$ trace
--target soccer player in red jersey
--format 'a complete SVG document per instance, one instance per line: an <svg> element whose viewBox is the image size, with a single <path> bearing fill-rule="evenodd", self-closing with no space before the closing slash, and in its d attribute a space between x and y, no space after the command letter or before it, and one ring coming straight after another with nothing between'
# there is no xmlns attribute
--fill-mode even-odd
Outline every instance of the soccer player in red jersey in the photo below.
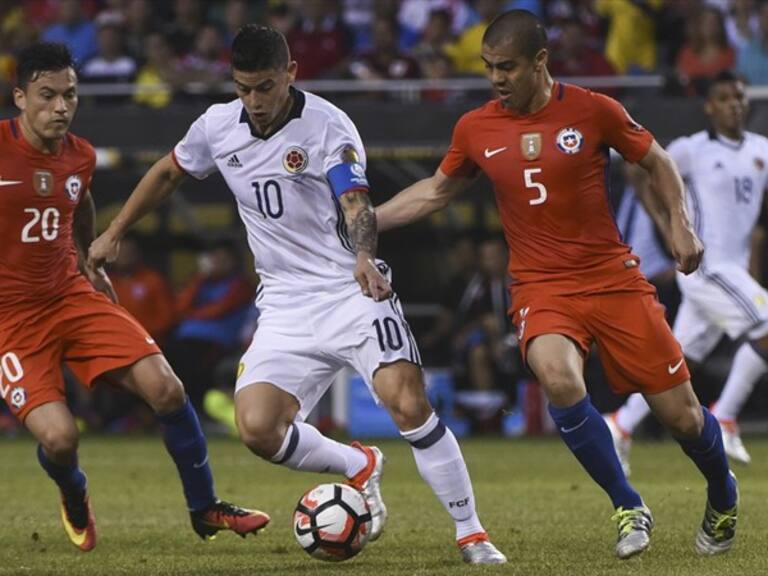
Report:
<svg viewBox="0 0 768 576"><path fill-rule="evenodd" d="M667 234L679 270L689 274L697 268L704 249L690 226L685 210L682 181L671 159L648 132L628 115L620 104L608 97L553 80L547 70L547 37L542 24L528 11L514 10L498 16L484 33L482 53L488 77L500 97L466 114L457 122L450 148L435 174L410 186L376 210L380 231L409 223L446 206L455 195L466 189L481 170L492 180L510 254L512 309L523 357L549 397L549 410L565 443L594 480L608 493L616 510L614 518L618 525L617 556L625 559L647 549L653 521L649 508L628 482L616 457L608 427L590 402L583 377L584 360L595 342L612 388L619 393L640 392L706 478L709 490L705 514L694 545L702 555L728 551L734 541L737 516L737 485L726 461L719 424L694 396L681 348L672 335L654 289L639 272L638 259L620 239L607 198L606 179L610 148L615 148L628 162L637 163L650 174L653 192L666 210Z"/></svg>
<svg viewBox="0 0 768 576"><path fill-rule="evenodd" d="M197 417L180 383L148 332L116 303L112 287L103 269L90 269L84 262L94 234L94 207L90 186L96 159L95 151L87 141L67 132L77 107L77 80L70 53L63 44L39 43L19 54L14 102L21 112L18 117L0 122L0 395L39 443L37 453L40 464L61 491L61 517L68 537L80 550L89 551L96 545L95 525L88 495L86 477L77 462L78 430L66 404L60 363L64 363L83 385L91 389L99 380L119 385L146 400L163 425L165 445L178 468L195 532L205 539L220 530L229 529L243 536L261 529L270 520L266 514L238 507L215 498L206 442Z"/></svg>

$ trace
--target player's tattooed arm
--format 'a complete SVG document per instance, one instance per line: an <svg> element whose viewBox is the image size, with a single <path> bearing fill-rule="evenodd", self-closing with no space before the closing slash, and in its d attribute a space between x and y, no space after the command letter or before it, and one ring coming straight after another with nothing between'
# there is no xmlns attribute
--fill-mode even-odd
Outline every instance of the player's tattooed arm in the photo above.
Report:
<svg viewBox="0 0 768 576"><path fill-rule="evenodd" d="M340 201L344 214L351 241L356 253L364 252L370 257L376 256L378 234L377 230L376 215L368 193L363 190L353 190L342 195Z"/></svg>
<svg viewBox="0 0 768 576"><path fill-rule="evenodd" d="M100 267L96 268L89 266L87 260L89 248L96 236L95 219L95 205L90 191L86 190L75 211L73 221L73 235L78 254L78 267L82 274L86 276L96 290L103 293L114 302L117 302L117 295L104 269Z"/></svg>
<svg viewBox="0 0 768 576"><path fill-rule="evenodd" d="M392 292L389 282L378 269L374 260L376 254L378 233L375 212L369 196L366 190L352 190L345 193L340 197L340 201L352 244L357 256L354 277L360 286L364 295L379 301L389 298Z"/></svg>

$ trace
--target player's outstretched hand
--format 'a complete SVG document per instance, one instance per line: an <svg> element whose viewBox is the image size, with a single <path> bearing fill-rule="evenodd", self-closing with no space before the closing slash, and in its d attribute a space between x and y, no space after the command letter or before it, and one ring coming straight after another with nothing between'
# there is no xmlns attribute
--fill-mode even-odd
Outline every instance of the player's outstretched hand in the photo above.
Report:
<svg viewBox="0 0 768 576"><path fill-rule="evenodd" d="M85 265L84 271L89 280L96 290L103 293L114 303L118 303L118 297L111 282L111 281L103 268L93 268L89 265Z"/></svg>
<svg viewBox="0 0 768 576"><path fill-rule="evenodd" d="M88 266L94 270L102 268L105 263L114 262L119 254L120 242L117 238L113 237L107 230L94 240L89 247L88 256Z"/></svg>
<svg viewBox="0 0 768 576"><path fill-rule="evenodd" d="M677 269L681 272L687 275L693 272L698 268L704 253L704 248L701 242L693 230L689 226L679 225L677 226L672 226L670 240L672 253L677 263Z"/></svg>
<svg viewBox="0 0 768 576"><path fill-rule="evenodd" d="M382 301L387 299L392 295L392 291L390 283L379 270L376 266L374 261L368 255L359 255L357 261L354 274L355 279L361 287L362 292L365 296L370 297L375 301Z"/></svg>

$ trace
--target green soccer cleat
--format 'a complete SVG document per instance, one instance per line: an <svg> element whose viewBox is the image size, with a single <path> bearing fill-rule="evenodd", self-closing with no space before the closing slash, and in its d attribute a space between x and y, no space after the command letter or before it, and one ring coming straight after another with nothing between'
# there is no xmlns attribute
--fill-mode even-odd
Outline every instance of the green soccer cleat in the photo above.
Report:
<svg viewBox="0 0 768 576"><path fill-rule="evenodd" d="M704 518L696 536L695 547L698 553L704 555L713 555L727 552L733 545L735 538L735 533L738 516L737 512L739 495L737 488L737 502L731 509L721 512L714 509L708 499L705 511ZM732 478L736 481L735 477L731 471Z"/></svg>
<svg viewBox="0 0 768 576"><path fill-rule="evenodd" d="M645 506L635 508L625 509L619 506L611 519L617 523L618 535L616 546L616 555L621 559L627 559L641 553L650 546L650 536L654 523L650 510Z"/></svg>

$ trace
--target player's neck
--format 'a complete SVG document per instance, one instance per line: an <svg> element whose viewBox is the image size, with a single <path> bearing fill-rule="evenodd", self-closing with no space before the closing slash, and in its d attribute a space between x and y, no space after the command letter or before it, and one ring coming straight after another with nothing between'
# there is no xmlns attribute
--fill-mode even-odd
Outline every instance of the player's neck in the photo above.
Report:
<svg viewBox="0 0 768 576"><path fill-rule="evenodd" d="M528 102L524 106L519 109L510 109L510 111L519 116L528 116L534 114L544 108L549 102L551 98L554 82L547 70L540 80L540 84Z"/></svg>
<svg viewBox="0 0 768 576"><path fill-rule="evenodd" d="M283 123L289 114L293 107L294 101L294 96L292 91L291 91L283 107L280 112L270 124L263 128L260 126L255 126L256 130L260 135L260 136L265 138L271 136Z"/></svg>
<svg viewBox="0 0 768 576"><path fill-rule="evenodd" d="M730 140L738 142L744 139L744 132L741 128L731 129L727 129L720 127L715 127L715 133L720 136Z"/></svg>
<svg viewBox="0 0 768 576"><path fill-rule="evenodd" d="M57 154L61 148L62 138L52 140L44 139L38 136L29 124L25 116L23 114L19 116L19 124L23 136L27 143L35 149L45 154Z"/></svg>

